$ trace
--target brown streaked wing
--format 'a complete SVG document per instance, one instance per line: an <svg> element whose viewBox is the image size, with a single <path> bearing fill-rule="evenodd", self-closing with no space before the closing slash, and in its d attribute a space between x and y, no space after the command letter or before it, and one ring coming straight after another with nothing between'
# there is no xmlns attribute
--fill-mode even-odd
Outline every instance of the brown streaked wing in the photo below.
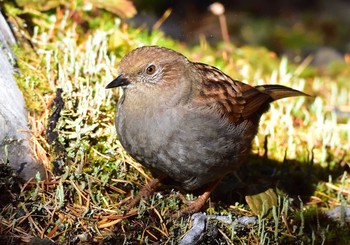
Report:
<svg viewBox="0 0 350 245"><path fill-rule="evenodd" d="M269 95L262 93L257 89L249 85L233 79L215 67L200 63L193 63L196 68L202 72L202 90L199 94L198 101L207 105L207 106L219 108L219 109L223 116L228 118L233 124L243 118L247 118L255 112L267 101L271 99Z"/></svg>

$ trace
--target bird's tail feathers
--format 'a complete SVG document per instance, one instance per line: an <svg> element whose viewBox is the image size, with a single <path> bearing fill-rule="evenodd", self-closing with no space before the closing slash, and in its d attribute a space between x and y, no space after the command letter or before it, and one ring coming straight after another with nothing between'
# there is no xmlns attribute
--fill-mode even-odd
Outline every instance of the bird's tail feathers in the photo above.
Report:
<svg viewBox="0 0 350 245"><path fill-rule="evenodd" d="M261 92L269 95L273 100L273 101L288 97L301 96L311 96L307 94L302 92L285 86L279 85L259 85L254 87Z"/></svg>

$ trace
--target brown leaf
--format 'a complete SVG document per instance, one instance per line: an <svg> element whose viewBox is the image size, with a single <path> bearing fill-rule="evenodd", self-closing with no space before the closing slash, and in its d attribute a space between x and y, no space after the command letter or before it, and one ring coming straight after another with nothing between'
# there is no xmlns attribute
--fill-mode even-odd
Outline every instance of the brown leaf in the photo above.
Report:
<svg viewBox="0 0 350 245"><path fill-rule="evenodd" d="M126 0L86 0L86 2L90 3L96 7L104 9L121 17L122 18L130 18L134 16L137 12L136 9L133 4L132 1Z"/></svg>
<svg viewBox="0 0 350 245"><path fill-rule="evenodd" d="M273 206L277 206L277 196L274 190L270 188L264 192L249 196L246 196L245 198L250 208L254 214L263 216L267 215Z"/></svg>

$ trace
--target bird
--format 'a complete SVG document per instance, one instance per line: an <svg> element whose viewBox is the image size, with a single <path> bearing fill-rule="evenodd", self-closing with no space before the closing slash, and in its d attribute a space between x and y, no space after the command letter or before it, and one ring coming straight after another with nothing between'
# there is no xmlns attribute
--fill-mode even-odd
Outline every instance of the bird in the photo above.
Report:
<svg viewBox="0 0 350 245"><path fill-rule="evenodd" d="M193 213L201 209L207 199L220 181L228 174L237 170L246 160L250 153L252 146L252 142L258 131L260 118L268 109L271 102L287 97L308 95L300 91L278 84L252 86L234 79L215 67L204 63L193 62L180 53L168 48L157 46L142 46L131 51L122 58L117 69L119 75L106 86L107 89L121 87L123 91L122 96L118 99L115 124L118 138L125 150L135 159L144 166L149 169L155 178L140 191L132 206L144 196L149 195L158 183L166 179L170 179L182 189L189 192L204 188L204 193L194 203L180 211L179 215L186 213Z"/></svg>

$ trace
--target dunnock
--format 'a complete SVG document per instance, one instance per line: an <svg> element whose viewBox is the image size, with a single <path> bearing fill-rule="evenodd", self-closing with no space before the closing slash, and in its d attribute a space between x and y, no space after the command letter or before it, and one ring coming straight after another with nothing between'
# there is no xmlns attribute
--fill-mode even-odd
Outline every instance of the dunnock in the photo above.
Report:
<svg viewBox="0 0 350 245"><path fill-rule="evenodd" d="M133 50L122 59L119 66L119 76L105 88L122 87L124 92L118 103L116 121L117 134L122 145L135 159L148 168L157 176L170 178L184 189L189 191L197 189L203 186L209 186L208 192L192 207L184 210L193 212L198 210L204 203L211 191L226 174L236 170L242 164L249 154L253 139L257 133L261 115L268 110L270 102L283 98L293 96L305 96L302 92L280 85L262 85L254 87L231 78L215 67L200 63L191 62L183 55L170 49L154 46L146 46Z"/></svg>

